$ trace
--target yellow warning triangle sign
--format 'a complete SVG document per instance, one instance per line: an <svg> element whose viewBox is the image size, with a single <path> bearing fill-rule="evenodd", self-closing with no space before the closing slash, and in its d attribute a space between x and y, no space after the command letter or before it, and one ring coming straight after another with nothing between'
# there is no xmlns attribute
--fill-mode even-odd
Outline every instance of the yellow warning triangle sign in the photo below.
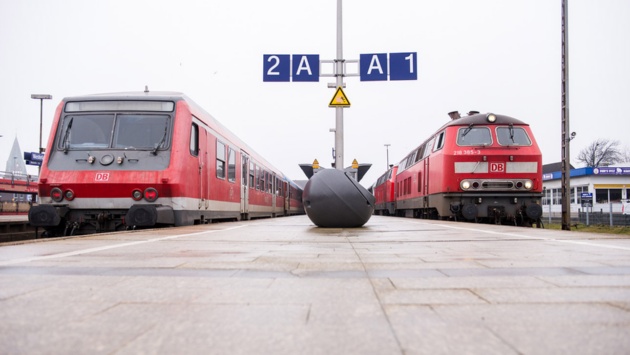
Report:
<svg viewBox="0 0 630 355"><path fill-rule="evenodd" d="M349 107L352 105L351 104L344 92L342 88L343 87L338 87L335 93L335 94L329 104L329 107Z"/></svg>

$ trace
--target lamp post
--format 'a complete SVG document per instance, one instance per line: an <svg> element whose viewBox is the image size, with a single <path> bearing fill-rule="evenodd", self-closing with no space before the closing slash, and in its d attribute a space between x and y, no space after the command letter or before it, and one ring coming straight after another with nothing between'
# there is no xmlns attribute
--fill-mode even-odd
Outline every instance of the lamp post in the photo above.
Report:
<svg viewBox="0 0 630 355"><path fill-rule="evenodd" d="M390 145L391 147L391 144L384 144L385 148L386 147L387 164L387 168L388 170L390 166L389 163L389 156L388 149Z"/></svg>
<svg viewBox="0 0 630 355"><path fill-rule="evenodd" d="M39 99L40 101L40 122L39 149L39 153L42 153L43 150L42 145L42 136L43 116L43 100L46 99L52 99L52 96L47 94L32 94L31 97L33 99Z"/></svg>

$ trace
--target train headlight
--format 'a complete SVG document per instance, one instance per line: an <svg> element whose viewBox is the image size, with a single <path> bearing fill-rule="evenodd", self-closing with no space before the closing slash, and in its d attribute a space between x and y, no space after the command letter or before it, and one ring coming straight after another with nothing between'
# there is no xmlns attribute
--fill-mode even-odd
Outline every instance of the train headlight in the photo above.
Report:
<svg viewBox="0 0 630 355"><path fill-rule="evenodd" d="M460 185L463 190L468 190L471 186L471 185L470 181L466 180L465 180L463 181L462 181Z"/></svg>
<svg viewBox="0 0 630 355"><path fill-rule="evenodd" d="M136 201L140 201L142 199L143 195L142 191L137 189L132 192L132 199Z"/></svg>
<svg viewBox="0 0 630 355"><path fill-rule="evenodd" d="M75 197L75 195L73 191L71 190L66 190L64 194L65 199L69 201L72 201Z"/></svg>
<svg viewBox="0 0 630 355"><path fill-rule="evenodd" d="M61 202L63 199L63 193L61 189L57 187L56 187L52 189L50 195L52 200L56 202Z"/></svg>
<svg viewBox="0 0 630 355"><path fill-rule="evenodd" d="M532 181L528 180L526 181L525 181L524 185L525 189L529 190L532 189L533 185Z"/></svg>
<svg viewBox="0 0 630 355"><path fill-rule="evenodd" d="M497 118L495 114L490 113L486 115L486 118L488 122L493 123L495 122Z"/></svg>

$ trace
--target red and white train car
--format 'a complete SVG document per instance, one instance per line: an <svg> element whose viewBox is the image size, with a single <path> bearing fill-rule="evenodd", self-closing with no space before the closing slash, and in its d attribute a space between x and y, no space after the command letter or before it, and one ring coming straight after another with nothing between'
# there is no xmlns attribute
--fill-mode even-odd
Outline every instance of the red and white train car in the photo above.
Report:
<svg viewBox="0 0 630 355"><path fill-rule="evenodd" d="M385 215L395 215L396 211L395 188L398 165L394 165L378 178L377 181L372 188L372 192L375 198L375 213Z"/></svg>
<svg viewBox="0 0 630 355"><path fill-rule="evenodd" d="M206 223L215 220L235 220L305 213L301 204L301 190L292 182L189 98L180 93L146 91L135 93L107 94L65 98L57 108L40 176L39 187L40 204L29 211L29 222L35 226L44 227L49 235L68 235L167 225L175 226Z"/></svg>
<svg viewBox="0 0 630 355"><path fill-rule="evenodd" d="M393 197L384 193L381 198L377 195L376 213L421 218L437 218L523 225L538 223L542 214L540 203L542 195L542 156L529 125L519 120L503 115L471 113L461 118L458 112L451 112L451 120L410 153L396 166L378 180L372 189L377 193L389 189L389 184L395 184Z"/></svg>

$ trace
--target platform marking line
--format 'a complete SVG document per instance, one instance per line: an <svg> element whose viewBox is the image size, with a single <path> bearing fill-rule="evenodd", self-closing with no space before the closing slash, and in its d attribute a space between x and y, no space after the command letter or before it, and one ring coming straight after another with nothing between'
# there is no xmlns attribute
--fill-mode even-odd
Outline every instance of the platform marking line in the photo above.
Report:
<svg viewBox="0 0 630 355"><path fill-rule="evenodd" d="M192 236L209 233L211 233L232 230L248 226L246 225L242 225L224 229L199 232L157 238L153 238L145 240L124 243L105 246L85 249L69 252L55 254L44 256L38 256L12 260L0 261L0 266L7 266L16 264L60 258L85 254L107 250L124 247L148 243L175 239L183 237Z"/></svg>
<svg viewBox="0 0 630 355"><path fill-rule="evenodd" d="M498 232L478 229L461 227L452 226L440 224L434 224L418 222L417 223L428 225L436 225L447 228L465 230L485 233L490 234L502 235L525 239L532 239L546 241L581 245L604 248L621 250L630 251L630 247L626 247L613 245L609 245L590 242L578 241L561 239L542 237L531 236L525 235L502 232Z"/></svg>

